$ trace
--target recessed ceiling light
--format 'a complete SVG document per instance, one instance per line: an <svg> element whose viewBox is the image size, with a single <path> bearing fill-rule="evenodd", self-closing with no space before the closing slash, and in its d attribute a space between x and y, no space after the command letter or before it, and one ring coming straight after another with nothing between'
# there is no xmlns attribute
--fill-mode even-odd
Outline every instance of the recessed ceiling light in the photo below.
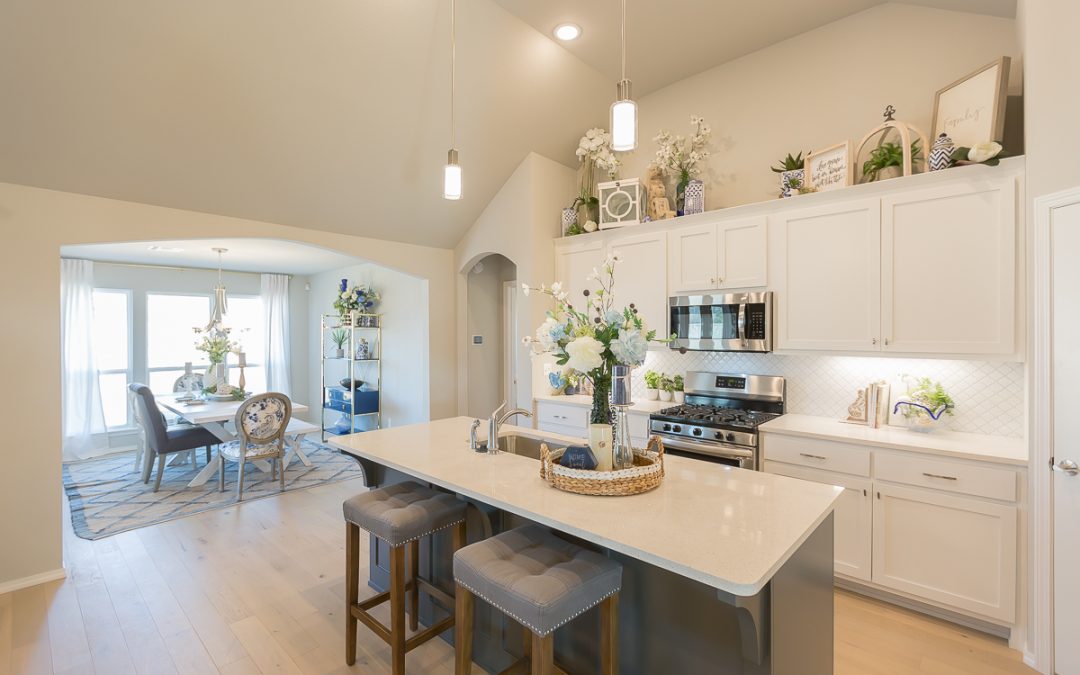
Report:
<svg viewBox="0 0 1080 675"><path fill-rule="evenodd" d="M582 29L579 25L572 23L563 23L556 26L553 31L556 38L562 41L572 41L580 37L582 33Z"/></svg>
<svg viewBox="0 0 1080 675"><path fill-rule="evenodd" d="M185 249L178 247L172 247L157 245L152 245L147 249L154 252L170 253L174 253L183 252Z"/></svg>

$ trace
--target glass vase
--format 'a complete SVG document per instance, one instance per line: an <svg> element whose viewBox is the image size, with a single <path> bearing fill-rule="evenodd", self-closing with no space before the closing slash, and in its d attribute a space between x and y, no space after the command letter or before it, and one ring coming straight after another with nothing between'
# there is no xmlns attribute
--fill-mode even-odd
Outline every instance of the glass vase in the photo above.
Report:
<svg viewBox="0 0 1080 675"><path fill-rule="evenodd" d="M634 452L629 425L629 416L624 407L620 406L616 409L615 434L614 432L612 469L617 470L632 468L634 464Z"/></svg>

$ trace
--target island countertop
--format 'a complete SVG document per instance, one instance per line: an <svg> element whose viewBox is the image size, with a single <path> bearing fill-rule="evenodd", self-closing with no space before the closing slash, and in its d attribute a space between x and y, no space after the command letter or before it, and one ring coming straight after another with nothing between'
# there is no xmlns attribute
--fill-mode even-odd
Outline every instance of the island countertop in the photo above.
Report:
<svg viewBox="0 0 1080 675"><path fill-rule="evenodd" d="M665 456L665 479L659 488L640 495L625 497L595 497L567 493L551 487L539 477L539 463L533 459L508 453L493 455L471 451L468 440L471 417L457 417L419 424L365 432L329 440L333 447L460 494L735 595L750 596L757 594L832 511L843 489L676 456ZM574 443L581 440L504 424L503 432Z"/></svg>

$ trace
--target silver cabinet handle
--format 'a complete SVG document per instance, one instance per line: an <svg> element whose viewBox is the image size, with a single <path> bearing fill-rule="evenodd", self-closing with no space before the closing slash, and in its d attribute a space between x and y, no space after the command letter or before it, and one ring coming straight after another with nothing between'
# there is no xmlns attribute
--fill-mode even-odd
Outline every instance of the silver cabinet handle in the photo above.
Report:
<svg viewBox="0 0 1080 675"><path fill-rule="evenodd" d="M879 340L875 337L876 338L872 338L872 345L877 345L878 341Z"/></svg>
<svg viewBox="0 0 1080 675"><path fill-rule="evenodd" d="M1071 476L1075 476L1080 474L1080 466L1075 461L1068 459L1064 459L1051 466L1054 471Z"/></svg>
<svg viewBox="0 0 1080 675"><path fill-rule="evenodd" d="M820 460L827 460L827 457L813 454L805 453L800 453L801 456L808 458Z"/></svg>
<svg viewBox="0 0 1080 675"><path fill-rule="evenodd" d="M885 338L884 341L883 340L885 346L888 346L889 344L889 338Z"/></svg>
<svg viewBox="0 0 1080 675"><path fill-rule="evenodd" d="M950 476L938 474L923 472L922 476L923 475L930 478L934 478L947 480L954 481L958 480L957 477Z"/></svg>

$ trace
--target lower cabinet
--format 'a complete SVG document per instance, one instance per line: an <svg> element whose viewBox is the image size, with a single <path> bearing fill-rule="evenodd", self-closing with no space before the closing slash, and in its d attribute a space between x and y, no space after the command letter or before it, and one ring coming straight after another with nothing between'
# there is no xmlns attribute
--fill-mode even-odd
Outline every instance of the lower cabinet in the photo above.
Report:
<svg viewBox="0 0 1080 675"><path fill-rule="evenodd" d="M877 483L873 503L873 582L882 586L1011 623L1015 616L1017 508L973 498L942 494L928 490Z"/></svg>
<svg viewBox="0 0 1080 675"><path fill-rule="evenodd" d="M762 434L765 472L844 487L835 510L835 573L944 608L1006 625L1016 622L1016 608L1019 510L1015 488L1020 478L1017 471L1000 465L930 456L914 452L874 449L850 443L770 434ZM829 460L863 452L867 467L874 467L863 476L819 469L792 463L805 455ZM805 453L791 453L791 446L809 442Z"/></svg>
<svg viewBox="0 0 1080 675"><path fill-rule="evenodd" d="M544 400L536 400L536 427L539 431L587 439L590 408L581 405ZM630 435L635 447L644 448L649 438L649 414L642 412L628 412Z"/></svg>
<svg viewBox="0 0 1080 675"><path fill-rule="evenodd" d="M810 481L840 486L845 489L834 510L834 543L835 571L850 577L866 581L871 580L872 483L869 479L765 461L764 471Z"/></svg>

